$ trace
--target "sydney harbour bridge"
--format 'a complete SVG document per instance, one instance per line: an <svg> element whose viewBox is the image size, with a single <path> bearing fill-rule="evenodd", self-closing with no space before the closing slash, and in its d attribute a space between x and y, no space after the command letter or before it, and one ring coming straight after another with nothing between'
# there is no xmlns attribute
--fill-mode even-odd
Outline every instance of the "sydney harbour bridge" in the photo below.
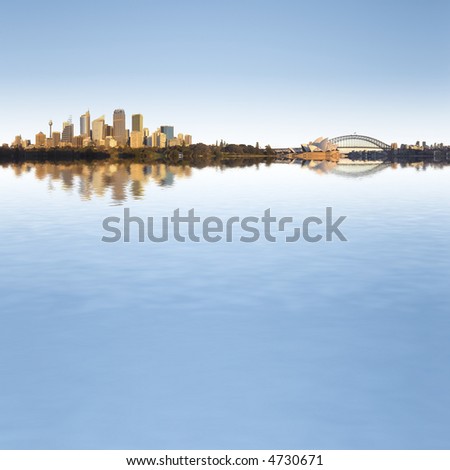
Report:
<svg viewBox="0 0 450 470"><path fill-rule="evenodd" d="M345 153L352 150L359 151L377 151L388 150L391 146L375 138L367 136L354 134L352 135L346 135L333 138L329 139L329 143L335 145L337 149Z"/></svg>

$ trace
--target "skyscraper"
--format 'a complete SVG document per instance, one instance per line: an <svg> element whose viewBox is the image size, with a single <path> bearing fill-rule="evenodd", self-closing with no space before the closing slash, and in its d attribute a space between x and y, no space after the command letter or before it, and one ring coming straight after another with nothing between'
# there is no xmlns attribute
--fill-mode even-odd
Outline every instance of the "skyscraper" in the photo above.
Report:
<svg viewBox="0 0 450 470"><path fill-rule="evenodd" d="M173 126L169 126L165 125L160 127L161 132L165 134L167 139L167 141L174 138L174 128Z"/></svg>
<svg viewBox="0 0 450 470"><path fill-rule="evenodd" d="M156 130L152 135L152 146L162 148L166 147L167 141L167 136L159 130Z"/></svg>
<svg viewBox="0 0 450 470"><path fill-rule="evenodd" d="M184 142L186 146L192 145L192 136L187 134L184 137Z"/></svg>
<svg viewBox="0 0 450 470"><path fill-rule="evenodd" d="M62 134L61 141L67 143L71 143L74 136L74 126L70 119L69 120L69 121L63 123L63 130Z"/></svg>
<svg viewBox="0 0 450 470"><path fill-rule="evenodd" d="M90 137L90 129L91 131L90 122L90 114L88 110L87 112L80 117L80 135L84 137Z"/></svg>
<svg viewBox="0 0 450 470"><path fill-rule="evenodd" d="M158 136L157 143L158 147L163 148L167 146L167 137L164 133L160 133Z"/></svg>
<svg viewBox="0 0 450 470"><path fill-rule="evenodd" d="M133 115L132 116L132 131L144 132L143 131L143 115L141 114L135 114Z"/></svg>
<svg viewBox="0 0 450 470"><path fill-rule="evenodd" d="M105 137L104 126L105 128L105 117L104 115L94 120L92 124L92 140L93 140L95 144L99 144Z"/></svg>
<svg viewBox="0 0 450 470"><path fill-rule="evenodd" d="M115 109L113 117L113 135L118 144L122 146L126 145L127 141L126 123L125 116L125 111L121 109Z"/></svg>
<svg viewBox="0 0 450 470"><path fill-rule="evenodd" d="M45 147L46 143L46 136L43 132L39 132L39 133L35 135L35 143L36 147Z"/></svg>

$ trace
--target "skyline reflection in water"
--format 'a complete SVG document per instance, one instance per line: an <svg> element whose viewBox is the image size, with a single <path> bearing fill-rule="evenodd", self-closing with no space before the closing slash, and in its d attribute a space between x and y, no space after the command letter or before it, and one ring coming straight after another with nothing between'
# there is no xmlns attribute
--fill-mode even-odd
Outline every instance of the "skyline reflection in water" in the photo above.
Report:
<svg viewBox="0 0 450 470"><path fill-rule="evenodd" d="M48 183L48 189L52 191L60 188L68 192L77 191L82 200L90 200L94 196L102 198L109 192L112 201L116 204L121 204L130 198L135 200L144 199L146 188L150 183L169 188L175 184L177 180L192 177L192 167L185 165L148 164L136 163L121 163L96 162L91 164L81 163L60 164L52 163L36 164L32 163L14 164L5 164L2 168L11 168L17 177L27 174L32 173L36 179ZM387 169L398 170L405 168L414 168L418 171L425 171L429 168L442 168L449 166L442 163L433 164L421 162L408 164L373 162L348 162L344 164L328 161L306 161L299 165L295 164L291 165L293 170L298 169L310 170L320 175L332 174L338 176L352 178L367 178ZM229 167L222 166L214 168L224 171Z"/></svg>
<svg viewBox="0 0 450 470"><path fill-rule="evenodd" d="M145 188L151 182L163 187L173 186L175 179L189 178L193 170L187 166L173 166L161 164L155 164L151 165L135 163L101 163L97 162L92 164L56 164L52 163L9 165L18 178L24 174L32 173L37 180L48 182L49 190L56 190L57 186L68 192L77 191L83 200L90 200L93 196L104 197L109 190L112 200L118 203L124 202L130 197L137 200L145 197Z"/></svg>

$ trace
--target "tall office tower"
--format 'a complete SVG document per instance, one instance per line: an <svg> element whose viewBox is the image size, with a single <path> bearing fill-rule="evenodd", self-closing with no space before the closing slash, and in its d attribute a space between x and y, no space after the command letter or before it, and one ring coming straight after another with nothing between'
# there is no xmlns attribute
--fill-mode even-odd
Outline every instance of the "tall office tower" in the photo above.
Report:
<svg viewBox="0 0 450 470"><path fill-rule="evenodd" d="M105 137L105 117L104 115L92 121L92 140L93 140L95 144L99 144Z"/></svg>
<svg viewBox="0 0 450 470"><path fill-rule="evenodd" d="M125 111L121 109L115 109L113 117L113 135L119 146L124 146L127 142L127 136L125 116Z"/></svg>
<svg viewBox="0 0 450 470"><path fill-rule="evenodd" d="M84 137L90 137L91 126L90 123L90 114L88 110L87 112L80 117L80 135Z"/></svg>
<svg viewBox="0 0 450 470"><path fill-rule="evenodd" d="M133 115L132 116L132 131L144 132L143 131L143 115L141 114L135 114Z"/></svg>
<svg viewBox="0 0 450 470"><path fill-rule="evenodd" d="M165 148L167 145L167 136L158 129L152 134L151 143L152 147Z"/></svg>
<svg viewBox="0 0 450 470"><path fill-rule="evenodd" d="M74 126L70 119L69 121L63 123L63 129L61 141L67 143L71 143L74 136Z"/></svg>
<svg viewBox="0 0 450 470"><path fill-rule="evenodd" d="M153 132L151 138L151 146L153 147L157 147L157 139L158 133L160 133L159 129L158 131Z"/></svg>
<svg viewBox="0 0 450 470"><path fill-rule="evenodd" d="M184 143L184 135L182 133L178 133L177 138L180 143L180 145L183 145Z"/></svg>
<svg viewBox="0 0 450 470"><path fill-rule="evenodd" d="M46 143L46 136L43 132L39 132L39 133L35 135L35 143L36 147L45 147Z"/></svg>
<svg viewBox="0 0 450 470"><path fill-rule="evenodd" d="M159 134L158 132L157 142L157 146L160 148L165 148L167 145L167 135L161 132Z"/></svg>
<svg viewBox="0 0 450 470"><path fill-rule="evenodd" d="M174 138L174 127L172 126L161 126L160 128L161 132L165 134L167 139L167 141Z"/></svg>
<svg viewBox="0 0 450 470"><path fill-rule="evenodd" d="M144 128L143 131L144 137L149 137L150 135L149 129L148 128Z"/></svg>
<svg viewBox="0 0 450 470"><path fill-rule="evenodd" d="M55 148L56 147L58 147L60 143L61 139L61 133L59 132L52 132L52 136Z"/></svg>
<svg viewBox="0 0 450 470"><path fill-rule="evenodd" d="M184 142L186 146L192 145L192 136L187 134L184 137Z"/></svg>

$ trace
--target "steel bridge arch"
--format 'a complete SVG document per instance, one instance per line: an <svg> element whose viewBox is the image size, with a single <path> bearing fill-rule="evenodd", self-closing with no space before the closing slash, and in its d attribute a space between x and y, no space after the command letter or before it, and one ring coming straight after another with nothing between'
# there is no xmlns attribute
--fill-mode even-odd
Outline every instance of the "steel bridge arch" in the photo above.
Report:
<svg viewBox="0 0 450 470"><path fill-rule="evenodd" d="M361 148L377 148L383 150L389 150L391 146L377 139L367 136L352 134L354 135L348 135L336 137L329 140L330 143L335 144L339 148L352 148L356 149Z"/></svg>

